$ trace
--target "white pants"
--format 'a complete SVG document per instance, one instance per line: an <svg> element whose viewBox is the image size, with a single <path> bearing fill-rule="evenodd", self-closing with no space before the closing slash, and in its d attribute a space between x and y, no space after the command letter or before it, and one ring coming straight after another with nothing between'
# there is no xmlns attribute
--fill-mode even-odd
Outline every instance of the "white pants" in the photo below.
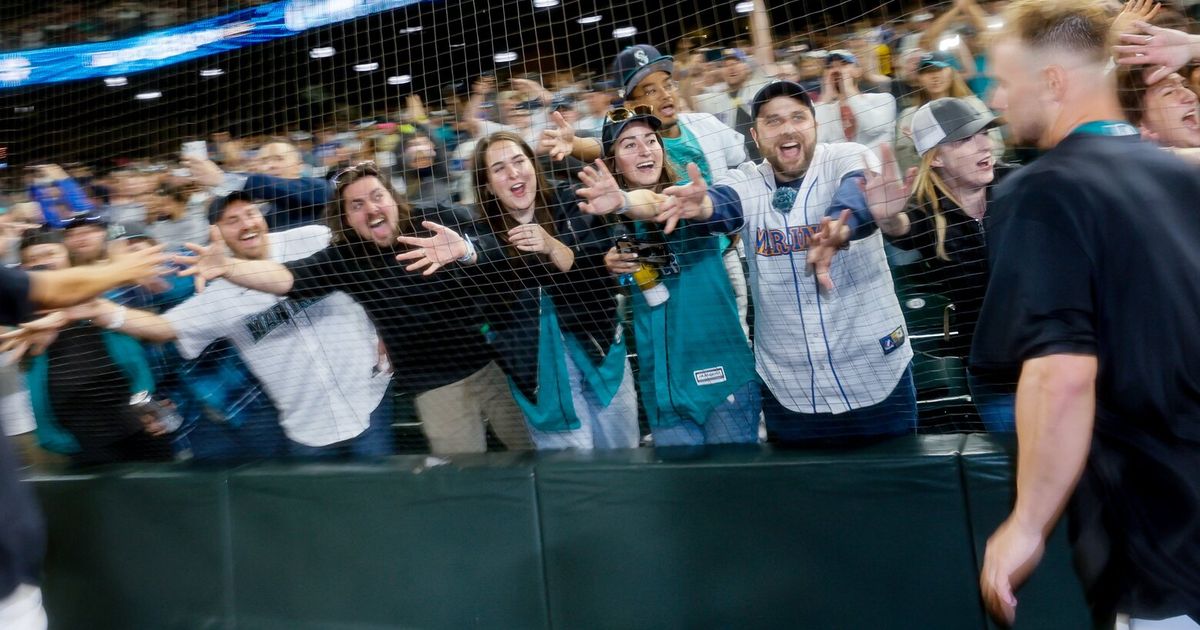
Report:
<svg viewBox="0 0 1200 630"><path fill-rule="evenodd" d="M30 585L22 584L7 597L0 601L0 628L7 630L47 630L47 617L42 605L42 596L40 588Z"/></svg>
<svg viewBox="0 0 1200 630"><path fill-rule="evenodd" d="M1116 619L1115 630L1200 630L1200 625L1189 617L1184 615L1161 620L1149 620L1132 618L1128 615L1118 614Z"/></svg>

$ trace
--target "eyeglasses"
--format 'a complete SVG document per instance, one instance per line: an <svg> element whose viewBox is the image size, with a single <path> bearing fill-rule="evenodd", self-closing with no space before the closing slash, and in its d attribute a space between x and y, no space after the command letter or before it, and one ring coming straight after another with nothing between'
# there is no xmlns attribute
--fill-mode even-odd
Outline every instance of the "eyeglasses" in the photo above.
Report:
<svg viewBox="0 0 1200 630"><path fill-rule="evenodd" d="M653 107L649 105L638 105L631 109L622 107L613 109L608 112L606 116L608 121L616 124L637 116L646 116L653 115Z"/></svg>
<svg viewBox="0 0 1200 630"><path fill-rule="evenodd" d="M339 170L330 180L335 187L341 184L340 180L347 174L353 172L359 175L376 175L380 172L375 162L371 161L364 161Z"/></svg>

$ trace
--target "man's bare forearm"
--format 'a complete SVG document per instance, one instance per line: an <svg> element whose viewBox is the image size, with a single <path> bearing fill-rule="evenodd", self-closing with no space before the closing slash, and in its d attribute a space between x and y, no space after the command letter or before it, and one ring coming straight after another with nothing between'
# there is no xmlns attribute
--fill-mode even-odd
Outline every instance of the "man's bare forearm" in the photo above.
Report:
<svg viewBox="0 0 1200 630"><path fill-rule="evenodd" d="M106 264L99 264L52 271L44 271L30 272L30 301L45 309L65 308L81 303L111 289L135 282L140 278L124 269Z"/></svg>
<svg viewBox="0 0 1200 630"><path fill-rule="evenodd" d="M226 264L225 271L222 277L233 283L248 289L281 296L286 294L292 289L294 278L292 274L284 265L273 261L258 260L230 259Z"/></svg>
<svg viewBox="0 0 1200 630"><path fill-rule="evenodd" d="M1095 381L1097 370L1097 357L1080 355L1052 355L1025 361L1018 386L1016 416L1019 447L1017 481L1017 498L1012 518L1023 527L1048 535L1067 502L1083 470L1089 452L1095 413Z"/></svg>

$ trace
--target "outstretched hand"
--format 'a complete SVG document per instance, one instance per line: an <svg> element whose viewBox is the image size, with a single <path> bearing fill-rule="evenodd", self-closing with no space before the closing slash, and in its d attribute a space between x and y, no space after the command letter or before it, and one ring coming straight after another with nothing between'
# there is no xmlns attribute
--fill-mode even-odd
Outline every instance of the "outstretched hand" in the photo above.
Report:
<svg viewBox="0 0 1200 630"><path fill-rule="evenodd" d="M672 234L680 220L704 219L710 216L713 209L711 200L708 195L708 188L696 163L688 163L687 168L690 181L687 185L669 187L662 191L666 198L660 206L660 213L655 217L655 221L664 224L663 234Z"/></svg>
<svg viewBox="0 0 1200 630"><path fill-rule="evenodd" d="M1185 32L1157 27L1143 21L1135 21L1131 27L1140 32L1122 32L1119 37L1121 44L1113 47L1113 51L1117 56L1116 63L1123 65L1139 65L1158 66L1145 77L1146 84L1151 85L1178 70L1190 61L1192 55L1193 37Z"/></svg>
<svg viewBox="0 0 1200 630"><path fill-rule="evenodd" d="M881 162L881 172L877 173L872 171L864 155L863 160L865 181L861 186L869 206L870 212L877 223L885 223L900 214L905 208L909 194L909 186L901 178L894 152L889 143L880 144Z"/></svg>
<svg viewBox="0 0 1200 630"><path fill-rule="evenodd" d="M842 210L839 217L835 220L827 216L822 219L819 230L810 239L807 252L807 265L815 275L819 286L825 291L830 291L835 288L830 275L831 264L835 255L850 239L851 231L847 223L850 216L850 209Z"/></svg>
<svg viewBox="0 0 1200 630"><path fill-rule="evenodd" d="M413 261L404 269L411 272L423 270L422 275L429 276L445 265L457 261L467 254L469 250L465 238L452 229L430 221L423 221L421 226L433 232L433 236L425 237L399 236L396 241L413 248L396 256L397 262Z"/></svg>
<svg viewBox="0 0 1200 630"><path fill-rule="evenodd" d="M625 198L616 180L603 160L597 158L593 164L586 166L579 172L578 176L584 186L576 191L577 196L587 200L578 204L580 209L586 214L599 215L607 215L620 209L625 204Z"/></svg>
<svg viewBox="0 0 1200 630"><path fill-rule="evenodd" d="M574 148L575 130L565 119L560 112L555 111L551 115L553 126L546 127L542 132L537 144L536 151L538 155L549 155L553 161L560 161L571 155Z"/></svg>
<svg viewBox="0 0 1200 630"><path fill-rule="evenodd" d="M38 319L27 322L8 332L0 335L0 353L8 353L4 365L12 365L27 355L32 356L40 355L57 337L59 330L71 323L71 318L61 310L56 310Z"/></svg>
<svg viewBox="0 0 1200 630"><path fill-rule="evenodd" d="M202 292L209 281L222 277L228 271L228 262L226 258L226 245L217 226L211 226L210 231L210 240L208 246L203 246L191 243L184 244L194 255L190 256L174 256L173 261L184 268L177 273L181 276L190 276L194 279L196 293Z"/></svg>

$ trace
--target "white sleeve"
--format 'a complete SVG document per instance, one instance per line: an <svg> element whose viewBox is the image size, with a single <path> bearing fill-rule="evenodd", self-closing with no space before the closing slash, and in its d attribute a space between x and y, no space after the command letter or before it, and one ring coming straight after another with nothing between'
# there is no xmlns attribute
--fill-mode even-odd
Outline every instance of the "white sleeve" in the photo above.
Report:
<svg viewBox="0 0 1200 630"><path fill-rule="evenodd" d="M858 94L847 99L846 103L855 116L858 132L858 138L854 139L863 144L873 147L889 139L895 133L896 105L894 97L889 94Z"/></svg>
<svg viewBox="0 0 1200 630"><path fill-rule="evenodd" d="M703 112L711 114L718 117L725 111L730 104L727 97L723 94L715 92L706 92L704 93L696 94L693 99L693 104L698 112Z"/></svg>
<svg viewBox="0 0 1200 630"><path fill-rule="evenodd" d="M839 111L838 103L823 103L815 105L815 115L817 127L817 135L816 142L821 143L834 143L847 141L844 134Z"/></svg>
<svg viewBox="0 0 1200 630"><path fill-rule="evenodd" d="M215 340L228 335L238 318L224 307L228 301L221 299L220 291L211 289L207 292L197 294L162 315L172 326L176 335L176 341L180 354L186 359L193 359Z"/></svg>
<svg viewBox="0 0 1200 630"><path fill-rule="evenodd" d="M881 163L875 152L863 145L855 143L841 143L828 148L837 151L835 165L838 181L847 174L856 171L861 171L865 168L877 173L881 171Z"/></svg>
<svg viewBox="0 0 1200 630"><path fill-rule="evenodd" d="M289 259L295 259L304 258L324 249L329 245L331 232L328 227L321 225L308 225L288 231L289 239ZM294 235L295 241L290 240Z"/></svg>
<svg viewBox="0 0 1200 630"><path fill-rule="evenodd" d="M727 135L725 141L725 151L726 165L728 169L735 169L747 160L745 149L745 138L742 134L727 126L726 125Z"/></svg>

